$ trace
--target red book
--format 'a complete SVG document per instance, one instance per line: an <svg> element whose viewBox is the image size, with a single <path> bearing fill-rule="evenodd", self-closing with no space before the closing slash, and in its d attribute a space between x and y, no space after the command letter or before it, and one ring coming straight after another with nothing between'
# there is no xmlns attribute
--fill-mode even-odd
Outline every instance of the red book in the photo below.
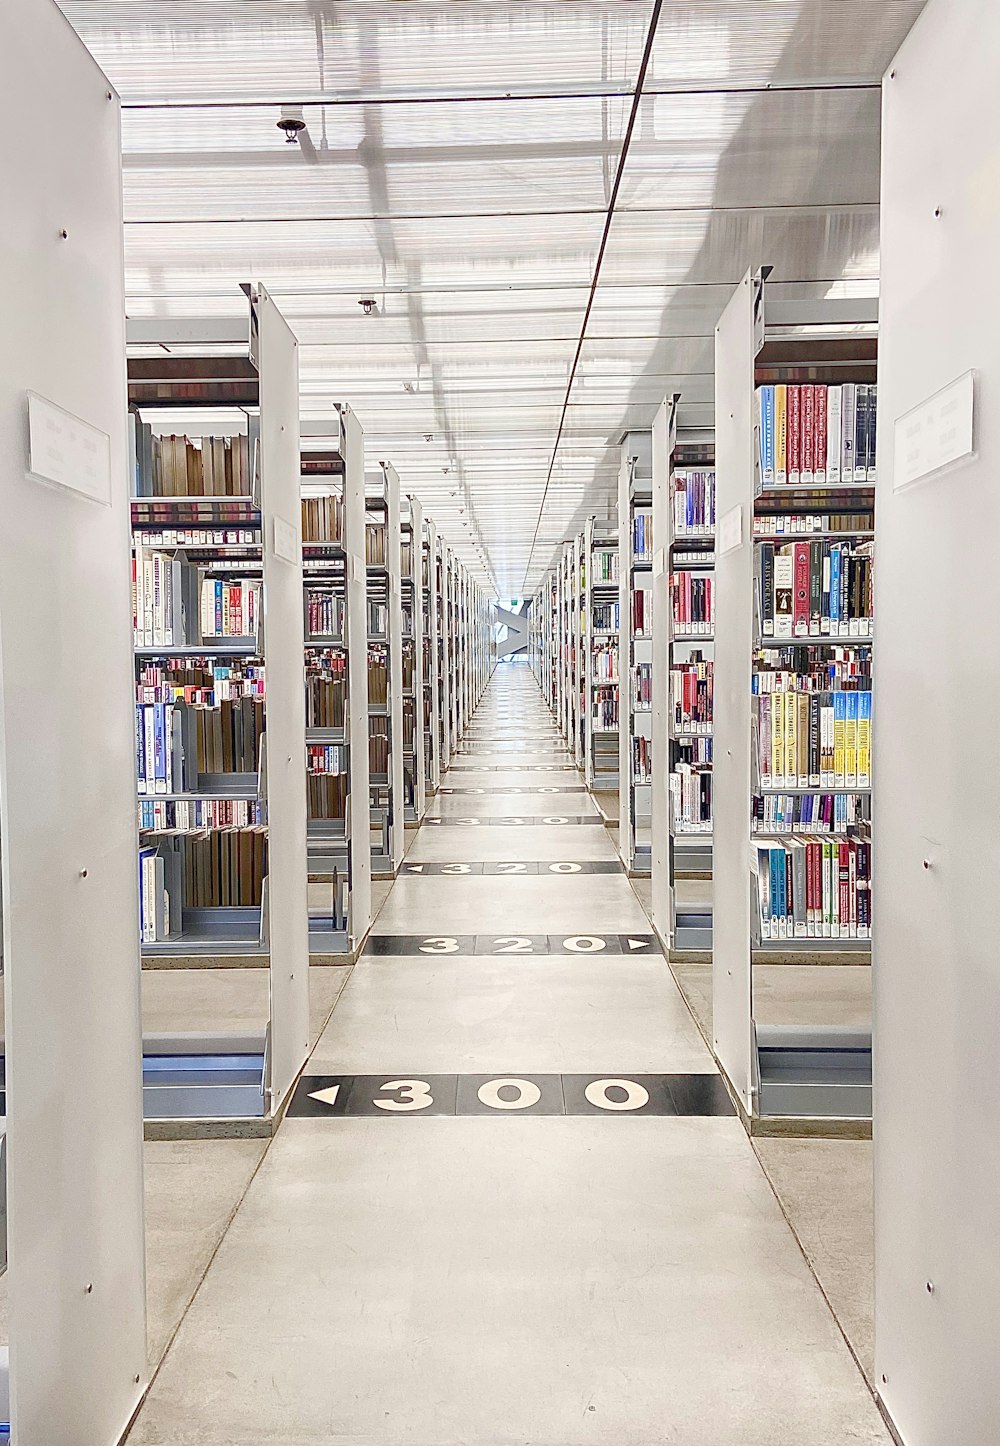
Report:
<svg viewBox="0 0 1000 1446"><path fill-rule="evenodd" d="M828 389L826 385L819 384L813 387L814 397L814 432L815 436L814 479L817 484L825 483L827 462L827 427Z"/></svg>
<svg viewBox="0 0 1000 1446"><path fill-rule="evenodd" d="M789 485L799 485L801 478L801 399L802 387L791 385L787 389L786 416L786 437L787 479Z"/></svg>
<svg viewBox="0 0 1000 1446"><path fill-rule="evenodd" d="M815 457L815 386L805 384L801 389L802 396L801 409L801 480L803 484L811 483L814 479Z"/></svg>
<svg viewBox="0 0 1000 1446"><path fill-rule="evenodd" d="M850 905L850 844L845 838L839 841L838 855L839 911L839 937L849 937Z"/></svg>
<svg viewBox="0 0 1000 1446"><path fill-rule="evenodd" d="M808 636L810 628L810 543L806 541L793 543L793 636Z"/></svg>

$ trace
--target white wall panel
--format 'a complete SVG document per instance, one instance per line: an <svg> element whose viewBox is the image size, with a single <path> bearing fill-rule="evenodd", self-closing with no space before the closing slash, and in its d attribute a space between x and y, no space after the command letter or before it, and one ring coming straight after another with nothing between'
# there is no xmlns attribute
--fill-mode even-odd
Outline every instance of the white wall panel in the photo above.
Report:
<svg viewBox="0 0 1000 1446"><path fill-rule="evenodd" d="M876 1384L905 1446L981 1446L1000 1439L1000 1395L996 1367L1000 1306L1000 1159L998 1058L1000 899L1000 772L996 769L1000 593L996 540L1000 527L1000 344L995 303L1000 231L997 124L1000 83L1000 11L991 0L932 0L891 66L884 88L875 641L878 669L874 739L874 914ZM967 465L896 492L895 420L971 368L976 371L978 455Z"/></svg>
<svg viewBox="0 0 1000 1446"><path fill-rule="evenodd" d="M749 843L750 755L749 727L751 678L753 551L750 516L753 498L754 283L750 272L737 287L720 320L716 336L716 440L717 518L720 522L737 507L742 509L739 546L727 551L717 545L715 571L715 622L713 788L714 837L713 924L713 1044L717 1055L746 1109L751 1109L751 988Z"/></svg>
<svg viewBox="0 0 1000 1446"><path fill-rule="evenodd" d="M56 6L40 2L0 10L0 86L11 116L31 116L31 142L10 136L0 156L0 269L5 285L0 352L0 825L2 864L8 1154L9 1324L14 1436L19 1446L113 1446L139 1399L146 1372L138 930L124 333L118 102ZM108 436L110 461L108 506L27 476L27 389L35 391Z"/></svg>
<svg viewBox="0 0 1000 1446"><path fill-rule="evenodd" d="M276 1108L294 1081L308 1050L308 1002L309 998L305 772L303 762L305 738L298 377L298 348L295 339L271 298L260 287L256 312L260 327L259 367L261 424L262 518L264 537L264 644L267 678L266 727L267 770L272 1092ZM286 558L275 551L275 527L291 529L295 541Z"/></svg>

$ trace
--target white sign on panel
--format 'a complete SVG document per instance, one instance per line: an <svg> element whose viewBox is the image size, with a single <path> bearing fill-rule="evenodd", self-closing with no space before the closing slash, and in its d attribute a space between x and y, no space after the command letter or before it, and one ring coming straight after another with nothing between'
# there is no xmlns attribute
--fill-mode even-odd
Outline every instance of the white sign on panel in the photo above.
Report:
<svg viewBox="0 0 1000 1446"><path fill-rule="evenodd" d="M111 444L109 435L36 393L28 391L29 473L37 480L58 485L104 505L111 504Z"/></svg>
<svg viewBox="0 0 1000 1446"><path fill-rule="evenodd" d="M297 560L298 550L298 540L295 527L283 519L275 515L273 519L273 550L276 557L293 563Z"/></svg>
<svg viewBox="0 0 1000 1446"><path fill-rule="evenodd" d="M737 504L726 512L718 521L717 532L718 551L720 555L733 551L741 545L742 539L742 533L743 511L742 504Z"/></svg>
<svg viewBox="0 0 1000 1446"><path fill-rule="evenodd" d="M938 471L974 456L974 373L970 370L897 419L894 430L894 490L898 491Z"/></svg>

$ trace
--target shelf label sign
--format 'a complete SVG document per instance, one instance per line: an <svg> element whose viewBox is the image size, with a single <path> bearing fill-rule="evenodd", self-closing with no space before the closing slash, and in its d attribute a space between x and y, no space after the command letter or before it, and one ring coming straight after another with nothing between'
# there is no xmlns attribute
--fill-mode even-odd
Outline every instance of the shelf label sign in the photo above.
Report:
<svg viewBox="0 0 1000 1446"><path fill-rule="evenodd" d="M944 469L972 458L974 454L974 372L969 370L896 420L894 428L894 454L893 487L897 492L912 484Z"/></svg>
<svg viewBox="0 0 1000 1446"><path fill-rule="evenodd" d="M717 529L718 551L721 556L740 547L742 540L743 509L741 504L737 504L719 518Z"/></svg>
<svg viewBox="0 0 1000 1446"><path fill-rule="evenodd" d="M106 506L111 506L111 440L109 435L36 393L27 391L29 453L28 472L38 481L59 486Z"/></svg>
<svg viewBox="0 0 1000 1446"><path fill-rule="evenodd" d="M273 549L275 556L291 563L296 561L298 553L298 541L295 527L281 517L275 515L273 519Z"/></svg>

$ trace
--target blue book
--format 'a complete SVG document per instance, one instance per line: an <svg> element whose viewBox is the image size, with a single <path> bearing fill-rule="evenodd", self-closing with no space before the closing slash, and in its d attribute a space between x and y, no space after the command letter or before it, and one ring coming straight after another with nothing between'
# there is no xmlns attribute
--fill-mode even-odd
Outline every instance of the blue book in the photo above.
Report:
<svg viewBox="0 0 1000 1446"><path fill-rule="evenodd" d="M153 706L154 712L153 718L154 724L154 781L156 793L165 793L167 776L166 759L166 704L156 702Z"/></svg>
<svg viewBox="0 0 1000 1446"><path fill-rule="evenodd" d="M839 634L841 628L840 615L840 598L841 548L837 545L831 548L830 553L830 625L829 630L831 634Z"/></svg>
<svg viewBox="0 0 1000 1446"><path fill-rule="evenodd" d="M778 922L781 912L781 880L783 876L783 862L784 850L778 847L772 847L769 852L769 881L770 909L772 925L772 938L776 938L778 934Z"/></svg>
<svg viewBox="0 0 1000 1446"><path fill-rule="evenodd" d="M689 530L694 526L694 501L692 479L690 476L686 480L685 491L686 513L686 525Z"/></svg>
<svg viewBox="0 0 1000 1446"><path fill-rule="evenodd" d="M217 578L214 582L214 602L215 624L215 632L217 636L221 636L223 632L223 582Z"/></svg>

